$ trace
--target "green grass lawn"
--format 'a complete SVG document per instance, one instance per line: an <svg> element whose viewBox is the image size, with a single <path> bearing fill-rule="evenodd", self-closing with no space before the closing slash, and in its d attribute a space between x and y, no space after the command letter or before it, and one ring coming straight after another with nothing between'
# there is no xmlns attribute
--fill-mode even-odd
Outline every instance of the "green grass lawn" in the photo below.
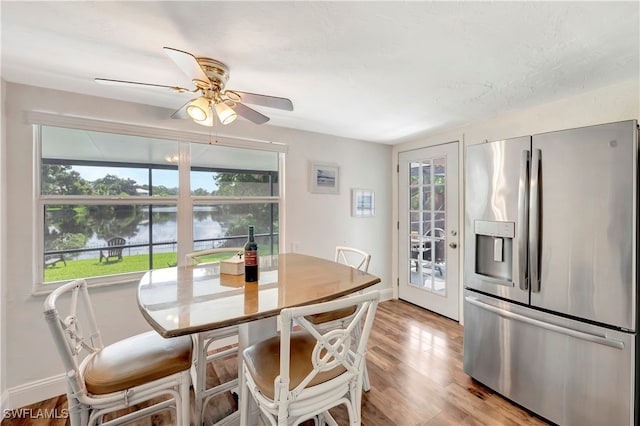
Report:
<svg viewBox="0 0 640 426"><path fill-rule="evenodd" d="M99 262L98 258L93 259L73 260L66 260L66 266L61 261L52 266L46 267L44 271L44 282L62 281L81 278L110 275L149 270L149 255L144 255L123 255L122 261L116 258L112 258L108 261ZM166 253L154 253L154 269L176 266L177 262L177 256L176 252L170 252ZM207 262L213 262L230 256L226 253L206 256L203 260ZM269 255L269 247L259 247L259 255ZM277 245L274 249L277 253Z"/></svg>
<svg viewBox="0 0 640 426"><path fill-rule="evenodd" d="M149 255L134 255L128 256L124 255L122 259L112 258L108 261L99 262L99 258L78 260L66 260L66 267L63 262L59 262L54 266L46 267L44 273L44 281L48 282L65 280L88 277L118 274L139 271L145 271L149 269ZM177 260L175 251L167 253L158 253L154 254L154 269L172 266L175 266Z"/></svg>

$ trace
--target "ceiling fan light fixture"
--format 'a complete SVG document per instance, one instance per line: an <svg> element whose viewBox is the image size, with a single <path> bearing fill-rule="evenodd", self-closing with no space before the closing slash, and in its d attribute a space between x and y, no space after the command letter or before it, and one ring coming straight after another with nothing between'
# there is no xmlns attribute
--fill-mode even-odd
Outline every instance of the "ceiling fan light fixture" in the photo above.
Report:
<svg viewBox="0 0 640 426"><path fill-rule="evenodd" d="M193 100L187 105L186 110L187 114L196 122L201 121L205 121L211 118L211 110L209 101L210 100L203 96Z"/></svg>
<svg viewBox="0 0 640 426"><path fill-rule="evenodd" d="M234 121L237 117L237 113L233 109L227 105L222 101L215 103L215 109L217 114L220 121L223 125L229 124Z"/></svg>

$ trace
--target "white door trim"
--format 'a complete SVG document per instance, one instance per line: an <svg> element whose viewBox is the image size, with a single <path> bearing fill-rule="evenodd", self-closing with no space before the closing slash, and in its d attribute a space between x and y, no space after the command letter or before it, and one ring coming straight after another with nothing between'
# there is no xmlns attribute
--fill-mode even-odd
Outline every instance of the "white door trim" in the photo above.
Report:
<svg viewBox="0 0 640 426"><path fill-rule="evenodd" d="M419 149L432 147L452 142L458 142L458 201L459 217L457 226L459 239L458 259L459 265L463 264L463 248L461 244L464 240L464 217L460 212L464 211L464 182L461 176L463 176L465 141L465 134L453 132L406 143L393 146L391 161L391 167L398 172L392 175L392 185L393 189L392 200L393 209L392 216L392 230L393 234L391 260L392 260L391 269L393 280L393 298L398 300L399 268L399 246L398 242L399 236L399 197L400 191L399 166L399 159L400 153ZM458 289L459 295L458 306L459 318L458 322L462 324L464 316L463 314L462 293L463 272L461 265L460 267Z"/></svg>

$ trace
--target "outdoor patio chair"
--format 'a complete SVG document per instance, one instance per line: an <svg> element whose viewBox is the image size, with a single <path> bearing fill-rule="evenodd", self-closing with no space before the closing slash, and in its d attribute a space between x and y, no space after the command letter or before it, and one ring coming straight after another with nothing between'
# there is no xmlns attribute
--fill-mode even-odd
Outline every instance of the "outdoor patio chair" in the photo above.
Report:
<svg viewBox="0 0 640 426"><path fill-rule="evenodd" d="M107 241L108 249L100 249L100 256L99 263L104 259L108 262L110 257L116 257L120 260L122 260L122 253L126 240L120 237L113 237Z"/></svg>
<svg viewBox="0 0 640 426"><path fill-rule="evenodd" d="M254 398L259 409L270 425L296 425L313 418L315 424L338 425L329 412L331 408L341 405L346 406L351 425L360 425L361 414L362 382L366 349L380 295L378 290L366 293L312 305L283 309L280 314L280 335L259 342L246 348L242 354L242 373L241 424L248 424L249 398ZM325 332L317 329L316 325L306 320L309 316L355 307L355 312L342 327Z"/></svg>
<svg viewBox="0 0 640 426"><path fill-rule="evenodd" d="M46 255L44 259L44 267L46 268L51 266L54 267L59 262L63 262L65 267L66 265L66 260L63 254L58 254L60 255Z"/></svg>
<svg viewBox="0 0 640 426"><path fill-rule="evenodd" d="M434 228L426 232L421 240L415 231L411 233L411 268L418 272L418 265L420 261L426 269L435 270L438 276L443 277L445 273L444 254L446 235L444 230L440 228Z"/></svg>
<svg viewBox="0 0 640 426"><path fill-rule="evenodd" d="M189 426L190 369L192 364L192 338L185 336L165 339L154 331L141 334L104 346L96 323L85 280L81 279L66 284L54 290L44 302L44 315L64 365L67 388L68 410L71 426L111 425L129 423L135 418L146 417L154 413L171 409L175 410L177 426ZM161 401L110 420L103 420L104 415L113 416L115 412L153 399L157 401L159 397L164 397ZM70 304L67 299L61 305L69 308L64 314L59 313L58 299L70 292Z"/></svg>
<svg viewBox="0 0 640 426"><path fill-rule="evenodd" d="M239 382L237 376L233 379L227 382L218 385L211 388L207 388L206 379L207 364L215 360L227 357L231 355L237 354L238 350L237 344L227 349L211 353L209 353L209 348L214 342L233 337L237 338L239 330L237 325L211 331L198 333L193 335L196 349L196 355L194 358L193 381L193 385L195 397L195 426L201 425L205 410L208 403L215 396L238 387ZM185 255L187 265L207 263L206 257L219 254L227 254L227 258L235 256L238 253L244 250L240 247L233 247L229 248L216 248L189 253ZM232 416L237 416L237 414L232 414ZM223 421L231 420L227 418Z"/></svg>

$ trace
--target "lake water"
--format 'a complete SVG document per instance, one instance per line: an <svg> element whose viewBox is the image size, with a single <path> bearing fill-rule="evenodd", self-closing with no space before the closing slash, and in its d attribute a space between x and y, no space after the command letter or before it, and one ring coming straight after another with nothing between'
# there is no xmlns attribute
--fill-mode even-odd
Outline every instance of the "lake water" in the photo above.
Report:
<svg viewBox="0 0 640 426"><path fill-rule="evenodd" d="M153 243L168 243L158 246L154 246L154 252L176 252L177 230L177 207L154 207L153 239ZM205 206L199 206L195 209L198 213L194 216L193 227L194 240L224 238L224 230L220 223L216 221L211 217L218 209ZM127 245L148 244L150 237L150 226L148 209L143 209L143 218L128 230L122 230L118 234L126 239ZM89 249L98 249L107 246L107 239L100 238L95 231L88 240L84 248ZM148 246L126 248L127 254L148 254ZM100 251L93 250L76 255L78 259L95 258Z"/></svg>
<svg viewBox="0 0 640 426"><path fill-rule="evenodd" d="M53 206L46 214L46 225L50 232L45 241L46 247L65 247L71 250L73 246L73 240L78 240L78 235L88 235L82 251L69 256L80 259L97 258L100 250L107 246L107 240L113 237L123 237L126 241L126 245L141 245L141 247L125 247L126 255L147 254L149 241L153 241L153 252L175 252L177 237L177 206L153 205L151 218L149 206L109 205L87 206L83 208L69 206ZM196 244L195 249L203 249L223 245L227 229L226 223L235 224L246 222L247 218L254 217L257 223L270 223L271 211L277 219L277 205L275 210L262 203L236 205L228 210L219 205L195 206L193 212L193 237L195 241L205 240ZM234 240L239 244L243 244L246 237L242 237L242 241ZM48 253L57 249L47 249Z"/></svg>

